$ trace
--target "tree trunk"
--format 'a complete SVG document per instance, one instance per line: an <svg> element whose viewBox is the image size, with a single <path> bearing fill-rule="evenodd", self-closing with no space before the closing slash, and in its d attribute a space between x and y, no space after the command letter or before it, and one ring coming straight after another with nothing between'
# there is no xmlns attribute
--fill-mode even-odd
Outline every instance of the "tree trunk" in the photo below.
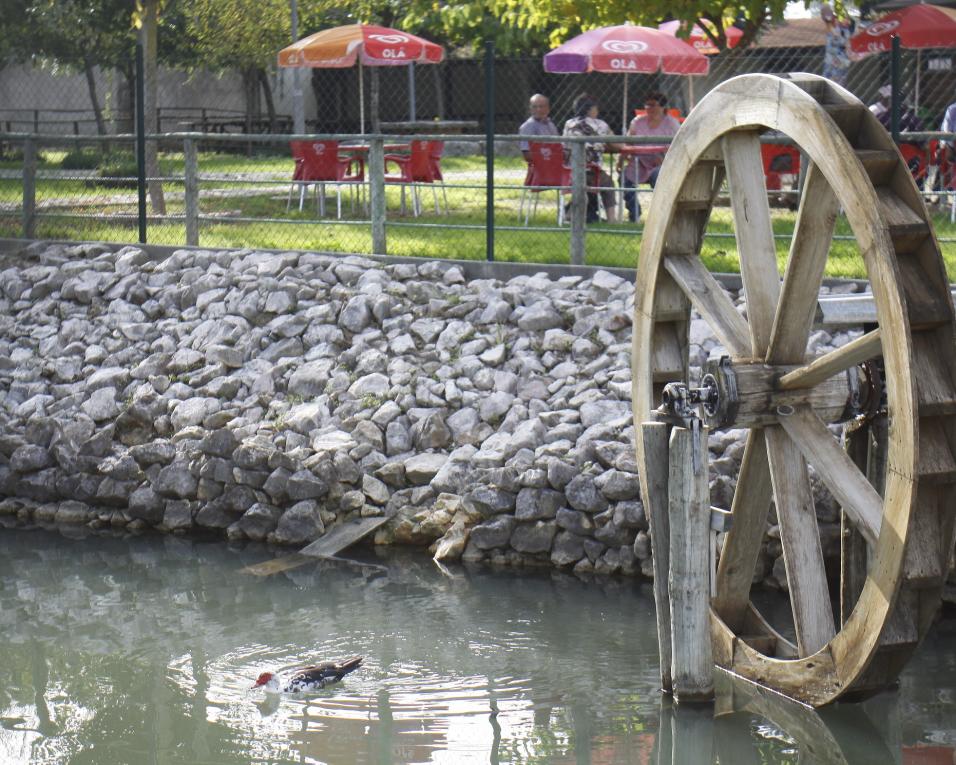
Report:
<svg viewBox="0 0 956 765"><path fill-rule="evenodd" d="M432 66L436 101L436 115L440 121L445 119L444 77L445 65L441 63Z"/></svg>
<svg viewBox="0 0 956 765"><path fill-rule="evenodd" d="M94 113L98 135L106 135L107 131L101 107L99 103L94 76L94 64L88 56L84 58L84 69L91 103Z"/></svg>
<svg viewBox="0 0 956 765"><path fill-rule="evenodd" d="M259 82L261 86L266 105L267 114L269 122L269 133L276 133L276 119L277 118L270 79L266 71L258 67L257 71Z"/></svg>
<svg viewBox="0 0 956 765"><path fill-rule="evenodd" d="M116 102L119 106L118 114L114 117L113 124L114 132L130 134L135 132L136 94L136 89L134 65L132 62L127 62L120 68L122 79L117 88Z"/></svg>
<svg viewBox="0 0 956 765"><path fill-rule="evenodd" d="M244 132L247 136L253 132L253 115L258 112L257 104L258 102L258 81L257 72L254 67L249 67L242 70L243 87L245 96L245 105ZM246 154L251 157L253 152L253 145L251 141L247 141L246 148Z"/></svg>
<svg viewBox="0 0 956 765"><path fill-rule="evenodd" d="M372 133L380 133L380 117L379 113L380 107L380 86L379 67L375 66L369 66L370 74L370 116Z"/></svg>
<svg viewBox="0 0 956 765"><path fill-rule="evenodd" d="M145 94L144 98L146 133L157 132L157 110L158 26L159 0L144 0L145 13L142 32L144 44ZM146 173L151 204L154 214L163 216L167 213L162 183L159 179L158 148L158 141L146 141Z"/></svg>

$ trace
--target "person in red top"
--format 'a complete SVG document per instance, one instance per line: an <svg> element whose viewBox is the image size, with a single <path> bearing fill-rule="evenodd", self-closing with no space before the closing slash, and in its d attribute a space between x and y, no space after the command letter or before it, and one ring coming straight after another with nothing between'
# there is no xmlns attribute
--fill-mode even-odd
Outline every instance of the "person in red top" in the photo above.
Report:
<svg viewBox="0 0 956 765"><path fill-rule="evenodd" d="M630 222L636 222L640 216L640 206L635 187L646 182L653 188L656 184L658 175L666 150L653 154L644 154L629 159L623 173L623 185L625 189L624 198ZM655 92L648 95L645 101L646 114L633 118L628 130L628 135L641 136L672 136L676 134L680 126L679 120L665 112L667 100L663 93Z"/></svg>

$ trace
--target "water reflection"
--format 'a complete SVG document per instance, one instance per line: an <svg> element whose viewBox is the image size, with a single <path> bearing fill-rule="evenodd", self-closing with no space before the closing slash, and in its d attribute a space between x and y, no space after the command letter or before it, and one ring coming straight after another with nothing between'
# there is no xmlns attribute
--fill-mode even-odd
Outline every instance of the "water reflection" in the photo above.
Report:
<svg viewBox="0 0 956 765"><path fill-rule="evenodd" d="M171 537L90 537L80 544L37 530L5 529L0 535L0 763L331 763L338 765L393 763L702 763L889 762L938 765L956 741L950 705L956 686L956 649L951 622L944 622L874 723L874 706L810 712L797 705L780 707L748 688L724 691L715 709L673 708L659 697L653 602L648 590L626 581L582 582L564 575L437 568L420 556L384 556L346 567L320 562L261 579L238 572L270 556L262 546L229 547ZM283 671L321 659L334 659L357 653L366 656L365 665L341 684L306 697L269 697L247 691L252 679L263 669ZM926 673L931 673L935 690L927 690Z"/></svg>

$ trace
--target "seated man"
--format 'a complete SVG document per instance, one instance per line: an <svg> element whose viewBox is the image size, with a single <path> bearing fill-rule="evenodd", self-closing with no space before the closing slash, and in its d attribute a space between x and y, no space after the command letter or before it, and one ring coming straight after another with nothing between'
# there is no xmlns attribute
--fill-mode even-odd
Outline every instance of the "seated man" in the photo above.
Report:
<svg viewBox="0 0 956 765"><path fill-rule="evenodd" d="M956 101L947 107L940 129L941 132L956 133Z"/></svg>
<svg viewBox="0 0 956 765"><path fill-rule="evenodd" d="M870 106L870 110L887 130L891 130L891 115L892 85L885 85L878 90L878 101ZM924 125L922 121L906 101L902 100L900 105L899 128L900 132L919 132L924 130Z"/></svg>
<svg viewBox="0 0 956 765"><path fill-rule="evenodd" d="M612 223L617 222L615 191L613 187L613 180L608 172L602 168L603 154L605 150L620 151L621 144L599 142L586 142L585 159L588 166L588 184L600 187L600 194L604 204L607 222ZM587 94L581 94L574 101L574 116L565 123L563 135L568 136L611 136L611 131L607 123L598 118L599 108L597 100ZM597 222L599 218L596 193L588 193L587 222Z"/></svg>
<svg viewBox="0 0 956 765"><path fill-rule="evenodd" d="M953 166L955 153L954 148L954 138L940 139L939 145L940 149L938 163L941 170L940 182L943 188L951 188L953 184ZM956 101L947 107L939 131L946 133L956 133ZM941 172L945 166L945 173Z"/></svg>
<svg viewBox="0 0 956 765"><path fill-rule="evenodd" d="M531 116L519 127L519 134L527 136L557 136L559 131L549 116L550 104L548 97L542 94L535 94L530 98L529 107ZM527 161L530 156L528 141L522 141L519 146L524 157Z"/></svg>
<svg viewBox="0 0 956 765"><path fill-rule="evenodd" d="M635 189L639 184L647 183L654 189L666 150L659 153L645 154L630 158L624 170L624 189L631 189L623 194L630 222L636 222L640 216L640 206ZM634 118L629 126L628 135L643 136L674 136L681 125L678 120L665 112L667 101L666 96L658 91L648 95L645 101L646 114Z"/></svg>

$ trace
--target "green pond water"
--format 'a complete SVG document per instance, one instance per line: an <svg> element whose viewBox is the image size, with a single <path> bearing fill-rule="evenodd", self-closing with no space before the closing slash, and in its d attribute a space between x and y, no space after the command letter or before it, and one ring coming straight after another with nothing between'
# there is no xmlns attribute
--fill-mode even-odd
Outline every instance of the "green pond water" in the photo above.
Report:
<svg viewBox="0 0 956 765"><path fill-rule="evenodd" d="M675 708L660 695L653 599L649 586L622 580L584 581L552 573L439 568L423 555L364 553L364 565L311 564L263 579L240 570L275 555L261 546L238 547L151 535L128 537L0 527L0 765L27 763L153 764L178 763L572 763L782 763L851 762L932 765L956 762L956 618L941 621L909 666L898 692L816 713L721 680L717 708ZM248 689L259 672L363 654L366 664L340 684L311 695L270 698Z"/></svg>

